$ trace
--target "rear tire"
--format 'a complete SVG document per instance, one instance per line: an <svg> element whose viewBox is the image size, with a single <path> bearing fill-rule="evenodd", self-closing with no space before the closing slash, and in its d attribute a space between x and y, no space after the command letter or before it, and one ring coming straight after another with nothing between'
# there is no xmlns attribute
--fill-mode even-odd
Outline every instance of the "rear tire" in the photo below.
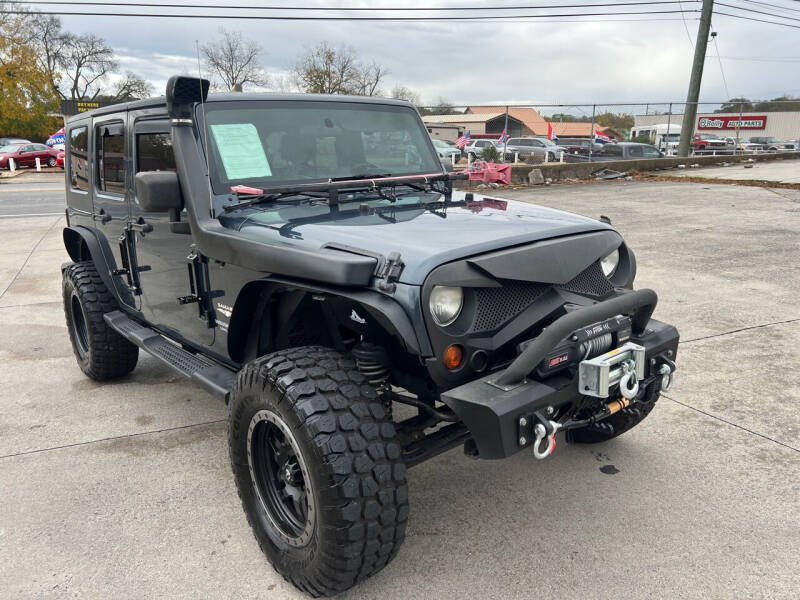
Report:
<svg viewBox="0 0 800 600"><path fill-rule="evenodd" d="M74 353L80 368L90 378L100 381L120 377L129 373L135 368L138 360L138 347L121 336L106 324L104 315L119 308L114 297L105 286L92 262L71 263L64 271L63 282L63 297L66 322Z"/></svg>
<svg viewBox="0 0 800 600"><path fill-rule="evenodd" d="M296 587L316 597L338 594L388 565L404 540L408 509L406 470L393 424L376 392L356 368L353 360L336 351L320 347L302 347L274 353L248 363L240 373L229 405L228 440L233 473L244 511L262 551L276 570Z"/></svg>
<svg viewBox="0 0 800 600"><path fill-rule="evenodd" d="M613 432L609 433L588 429L575 429L567 432L567 439L569 443L588 444L605 442L622 434L639 424L650 414L660 396L660 382L656 381L645 390L643 399L638 401L632 406L602 421L613 426Z"/></svg>

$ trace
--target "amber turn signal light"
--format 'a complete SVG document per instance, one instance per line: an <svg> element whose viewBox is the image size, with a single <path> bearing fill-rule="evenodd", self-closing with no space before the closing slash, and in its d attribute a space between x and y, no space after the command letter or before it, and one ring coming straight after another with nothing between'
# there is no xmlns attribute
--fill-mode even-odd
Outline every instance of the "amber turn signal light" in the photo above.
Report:
<svg viewBox="0 0 800 600"><path fill-rule="evenodd" d="M459 345L451 345L444 351L444 365L450 370L454 370L460 366L463 358L463 348Z"/></svg>

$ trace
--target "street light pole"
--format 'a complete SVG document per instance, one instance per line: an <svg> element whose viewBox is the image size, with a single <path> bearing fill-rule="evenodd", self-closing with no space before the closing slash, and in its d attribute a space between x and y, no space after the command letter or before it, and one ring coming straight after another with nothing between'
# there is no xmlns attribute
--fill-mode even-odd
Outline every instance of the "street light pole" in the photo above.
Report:
<svg viewBox="0 0 800 600"><path fill-rule="evenodd" d="M688 156L697 113L698 102L702 76L708 41L713 10L713 0L703 0L700 22L695 46L695 50L686 106L684 112L680 137L680 142L678 155L682 157Z"/></svg>

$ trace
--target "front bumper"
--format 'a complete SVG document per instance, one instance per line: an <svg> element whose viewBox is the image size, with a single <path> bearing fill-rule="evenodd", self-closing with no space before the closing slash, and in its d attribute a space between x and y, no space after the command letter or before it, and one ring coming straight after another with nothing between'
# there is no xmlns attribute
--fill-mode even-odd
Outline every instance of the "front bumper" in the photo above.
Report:
<svg viewBox="0 0 800 600"><path fill-rule="evenodd" d="M503 373L496 372L442 393L441 399L469 429L481 458L494 459L505 458L524 448L527 444L520 444L518 424L520 418L540 411L556 412L560 407L573 404L581 399L577 374L555 375L543 381L526 378L558 342L580 327L587 326L615 314L633 312L634 329L630 341L645 348L645 379L655 376L661 357L674 361L677 353L679 334L675 327L650 318L656 302L655 294L648 290L638 290L573 312L552 323Z"/></svg>

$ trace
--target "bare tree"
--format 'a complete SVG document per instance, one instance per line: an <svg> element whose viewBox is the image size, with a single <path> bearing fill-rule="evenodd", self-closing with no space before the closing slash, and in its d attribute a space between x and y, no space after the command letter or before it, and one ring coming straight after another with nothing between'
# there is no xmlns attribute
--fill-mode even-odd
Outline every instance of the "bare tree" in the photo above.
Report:
<svg viewBox="0 0 800 600"><path fill-rule="evenodd" d="M385 69L374 62L364 66L359 62L353 49L345 46L336 49L324 41L300 55L293 70L297 86L303 91L309 93L375 95L380 93L380 83L387 73Z"/></svg>
<svg viewBox="0 0 800 600"><path fill-rule="evenodd" d="M110 100L116 102L124 102L151 97L153 90L153 85L141 77L130 71L126 73L125 78L120 80L115 83Z"/></svg>
<svg viewBox="0 0 800 600"><path fill-rule="evenodd" d="M62 36L61 42L63 46L59 51L60 68L63 73L63 83L55 89L62 98L83 99L94 99L101 93L103 84L108 74L116 69L118 65L112 49L106 44L104 40L93 34L76 35L67 33Z"/></svg>
<svg viewBox="0 0 800 600"><path fill-rule="evenodd" d="M215 84L228 90L239 91L247 84L258 86L268 86L268 78L260 64L259 60L263 52L262 48L255 40L244 39L240 31L228 31L221 27L220 32L221 39L209 43L201 47L206 68L216 80Z"/></svg>
<svg viewBox="0 0 800 600"><path fill-rule="evenodd" d="M385 68L374 61L367 65L361 66L358 70L355 82L355 87L353 91L358 95L369 96L381 95L380 82L389 73Z"/></svg>
<svg viewBox="0 0 800 600"><path fill-rule="evenodd" d="M420 95L404 85L396 85L391 92L391 97L396 99L405 100L412 103L416 106L420 106L421 102Z"/></svg>

